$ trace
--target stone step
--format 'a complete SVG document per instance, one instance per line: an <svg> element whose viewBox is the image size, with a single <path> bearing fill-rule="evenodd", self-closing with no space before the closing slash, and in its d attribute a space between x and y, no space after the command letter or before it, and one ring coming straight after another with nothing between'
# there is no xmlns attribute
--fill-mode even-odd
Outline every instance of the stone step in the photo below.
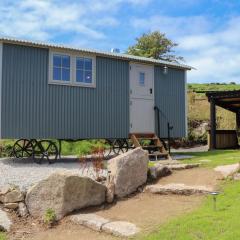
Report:
<svg viewBox="0 0 240 240"><path fill-rule="evenodd" d="M150 185L146 186L145 191L145 192L149 192L155 194L171 194L184 195L203 194L207 194L213 191L213 189L209 187L205 186L198 186L200 185L192 186L183 184L175 183L171 183L173 184L159 185L160 184Z"/></svg>
<svg viewBox="0 0 240 240"><path fill-rule="evenodd" d="M172 170L181 170L195 168L200 166L201 165L197 163L191 164L182 164L176 163L178 164L169 164L168 167Z"/></svg>
<svg viewBox="0 0 240 240"><path fill-rule="evenodd" d="M104 232L112 234L119 237L131 237L135 235L140 232L139 228L138 228L133 224L128 222L120 221L112 221L114 222L110 222L104 225L103 226L102 228Z"/></svg>
<svg viewBox="0 0 240 240"><path fill-rule="evenodd" d="M225 178L232 176L232 175L240 170L240 164L238 163L236 164L226 165L215 167L217 168L214 168L215 171L220 173L224 179Z"/></svg>
<svg viewBox="0 0 240 240"><path fill-rule="evenodd" d="M76 214L71 216L70 215L70 219L73 223L82 225L96 231L108 233L119 237L131 237L139 233L140 229L138 228L133 224L128 222L122 221L115 221L107 219L104 218L95 214Z"/></svg>
<svg viewBox="0 0 240 240"><path fill-rule="evenodd" d="M10 231L11 225L12 227L12 222L8 216L7 213L0 209L0 231L8 231L6 232Z"/></svg>
<svg viewBox="0 0 240 240"><path fill-rule="evenodd" d="M75 214L70 217L70 220L76 224L79 224L87 227L97 231L101 231L102 230L102 226L107 223L111 221L107 219L106 219L95 214Z"/></svg>

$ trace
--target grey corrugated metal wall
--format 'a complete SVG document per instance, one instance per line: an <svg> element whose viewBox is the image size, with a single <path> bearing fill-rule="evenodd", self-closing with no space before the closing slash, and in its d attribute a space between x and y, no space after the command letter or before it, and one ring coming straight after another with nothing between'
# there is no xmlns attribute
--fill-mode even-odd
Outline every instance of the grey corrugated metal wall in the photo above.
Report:
<svg viewBox="0 0 240 240"><path fill-rule="evenodd" d="M128 137L129 127L129 65L127 61L116 60L99 57L96 58L96 88L89 88L55 85L48 85L48 59L49 53L47 49L36 48L32 47L4 44L3 49L3 69L2 92L2 118L1 120L2 138L60 138L64 139L93 138L124 138Z"/></svg>
<svg viewBox="0 0 240 240"><path fill-rule="evenodd" d="M187 108L186 110L185 93L185 71L183 70L173 69L169 68L167 74L163 74L163 68L156 66L154 70L155 80L155 105L159 107L160 111L160 135L163 139L167 137L167 125L168 121L173 127L173 129L171 132L171 136L175 138L181 137L185 137L186 133L186 114Z"/></svg>

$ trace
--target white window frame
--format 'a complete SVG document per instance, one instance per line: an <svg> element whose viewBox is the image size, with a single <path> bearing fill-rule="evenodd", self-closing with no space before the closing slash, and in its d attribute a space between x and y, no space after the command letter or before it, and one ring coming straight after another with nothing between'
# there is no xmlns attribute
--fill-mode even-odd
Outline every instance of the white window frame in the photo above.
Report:
<svg viewBox="0 0 240 240"><path fill-rule="evenodd" d="M96 56L85 54L73 52L63 51L57 51L49 49L49 72L48 83L51 84L58 85L73 86L84 87L95 88L96 86ZM63 55L70 56L70 81L54 80L53 79L53 56L56 55ZM76 79L76 60L78 57L81 58L88 58L92 59L92 83L77 82Z"/></svg>

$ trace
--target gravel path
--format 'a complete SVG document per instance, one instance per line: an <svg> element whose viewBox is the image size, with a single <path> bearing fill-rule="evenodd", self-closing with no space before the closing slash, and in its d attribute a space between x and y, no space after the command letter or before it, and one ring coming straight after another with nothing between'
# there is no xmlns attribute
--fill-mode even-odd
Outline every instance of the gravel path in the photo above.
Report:
<svg viewBox="0 0 240 240"><path fill-rule="evenodd" d="M47 177L53 173L58 171L65 170L71 171L72 173L77 174L81 176L88 176L94 179L96 175L90 162L84 164L75 159L62 159L53 164L49 164L45 162L39 165L39 164L34 163L32 159L21 159L5 158L0 160L0 187L8 184L13 185L19 186L21 190L26 190L33 185L43 179ZM107 176L107 170L101 170L100 175Z"/></svg>

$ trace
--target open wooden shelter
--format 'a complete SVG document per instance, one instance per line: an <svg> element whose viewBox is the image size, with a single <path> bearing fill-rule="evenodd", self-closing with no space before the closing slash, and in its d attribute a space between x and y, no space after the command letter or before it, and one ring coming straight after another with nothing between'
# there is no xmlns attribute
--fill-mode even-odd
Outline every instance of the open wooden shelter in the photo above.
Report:
<svg viewBox="0 0 240 240"><path fill-rule="evenodd" d="M210 104L210 123L211 127L210 132L210 149L227 148L233 148L238 146L237 131L240 127L240 92L239 90L236 90L232 91L215 91L207 92L206 95ZM218 106L235 113L236 115L236 130L216 130L216 106Z"/></svg>

